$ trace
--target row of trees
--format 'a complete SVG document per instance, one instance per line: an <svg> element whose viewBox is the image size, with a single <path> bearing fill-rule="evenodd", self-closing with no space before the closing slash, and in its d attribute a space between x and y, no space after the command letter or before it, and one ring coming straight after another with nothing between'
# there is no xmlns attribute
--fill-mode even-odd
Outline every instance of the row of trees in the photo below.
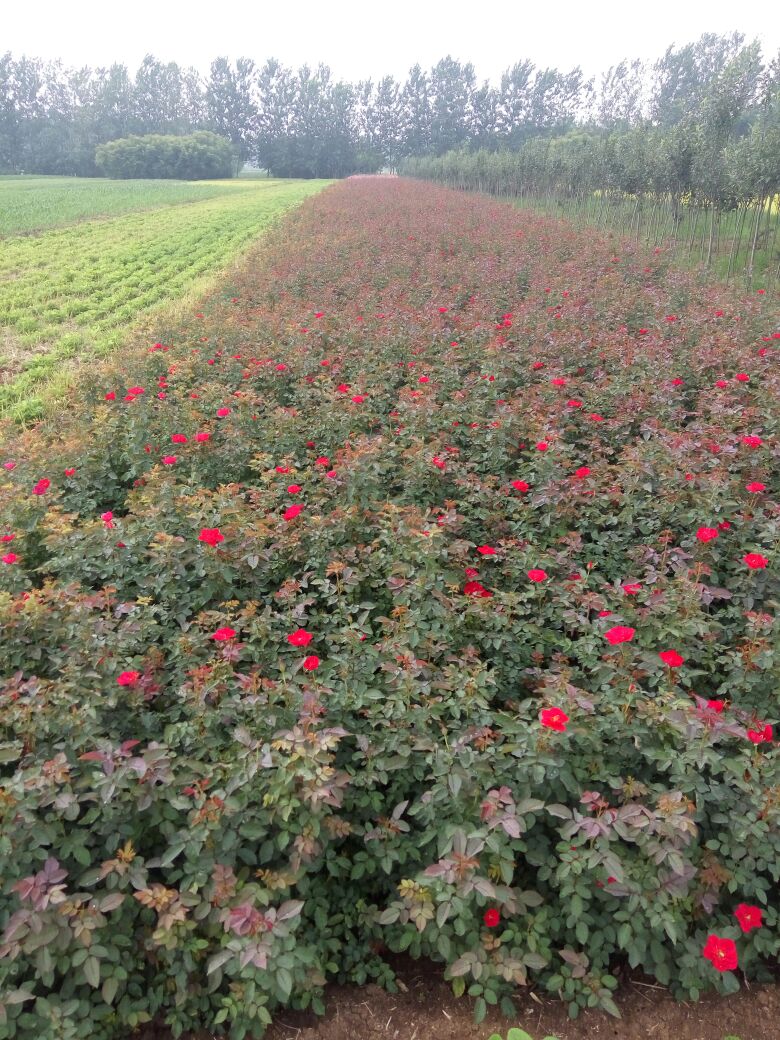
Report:
<svg viewBox="0 0 780 1040"><path fill-rule="evenodd" d="M759 94L727 65L715 79L700 105L682 110L675 124L655 125L648 117L627 128L581 128L553 138L534 137L513 151L454 150L441 156L410 157L402 163L402 171L408 175L440 181L452 187L512 196L594 222L658 242L674 240L707 266L717 265L727 278L739 271L776 278L780 269L778 201L780 189L780 71L776 64L762 80Z"/></svg>
<svg viewBox="0 0 780 1040"><path fill-rule="evenodd" d="M230 140L239 161L250 160L280 176L337 176L395 165L402 155L440 153L471 140L486 144L494 140L515 141L539 129L568 127L592 89L578 68L569 73L537 69L529 62L520 63L503 75L500 88L478 83L473 66L445 57L428 72L415 65L403 83L390 76L354 84L334 79L326 65L289 69L273 58L260 67L248 58L214 60L205 79L194 70L147 56L133 76L123 64L107 68L71 70L61 64L7 54L0 56L0 170L89 175L96 173L94 158L96 145L132 135L181 134L207 128Z"/></svg>
<svg viewBox="0 0 780 1040"><path fill-rule="evenodd" d="M596 83L575 70L540 69L523 60L506 70L495 85L478 79L473 66L448 56L426 71L416 64L403 82L390 76L354 84L335 79L327 67L291 69L272 59L259 66L248 58L214 60L207 75L147 56L133 75L124 65L78 70L28 57L0 56L0 170L95 175L95 148L102 143L131 135L188 133L209 129L230 140L238 161L250 160L280 176L337 176L395 166L406 156L442 155L453 149L518 149L532 137L561 135L578 125L614 130L646 125L670 129L707 113L708 126L716 132L712 148L719 149L723 133L747 133L764 96L777 78L777 63L765 65L758 44L745 44L744 36L706 34L697 42L669 51L654 64L620 61Z"/></svg>

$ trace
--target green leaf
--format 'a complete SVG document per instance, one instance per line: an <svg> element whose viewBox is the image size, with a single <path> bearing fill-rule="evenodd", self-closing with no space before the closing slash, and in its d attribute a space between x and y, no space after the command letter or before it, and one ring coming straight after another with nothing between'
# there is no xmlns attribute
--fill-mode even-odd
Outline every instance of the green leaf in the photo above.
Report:
<svg viewBox="0 0 780 1040"><path fill-rule="evenodd" d="M277 909L276 921L285 921L299 916L305 902L301 900L290 900L285 902Z"/></svg>
<svg viewBox="0 0 780 1040"><path fill-rule="evenodd" d="M599 1006L613 1017L620 1019L623 1018L617 1006L611 997L601 997L599 1001Z"/></svg>
<svg viewBox="0 0 780 1040"><path fill-rule="evenodd" d="M474 1011L474 1022L479 1025L487 1015L488 1005L483 997L478 997L475 1002Z"/></svg>
<svg viewBox="0 0 780 1040"><path fill-rule="evenodd" d="M22 1003L29 1000L34 999L34 994L28 990L23 988L12 990L3 997L3 1000L6 1004L11 1005Z"/></svg>
<svg viewBox="0 0 780 1040"><path fill-rule="evenodd" d="M113 976L105 979L101 988L101 994L104 1001L109 1004L112 1004L118 988L118 980Z"/></svg>
<svg viewBox="0 0 780 1040"><path fill-rule="evenodd" d="M279 968L276 974L276 980L277 986L282 996L282 999L285 1003L289 998L291 994L293 982L292 974L286 968Z"/></svg>
<svg viewBox="0 0 780 1040"><path fill-rule="evenodd" d="M82 969L87 982L94 988L98 987L100 983L100 963L96 957L90 956L85 961Z"/></svg>
<svg viewBox="0 0 780 1040"><path fill-rule="evenodd" d="M227 949L223 949L212 957L208 962L207 971L208 976L220 968L229 960L234 956L233 952Z"/></svg>
<svg viewBox="0 0 780 1040"><path fill-rule="evenodd" d="M23 749L23 743L20 741L14 741L10 742L0 743L0 764L4 764L10 762L18 760L21 756Z"/></svg>

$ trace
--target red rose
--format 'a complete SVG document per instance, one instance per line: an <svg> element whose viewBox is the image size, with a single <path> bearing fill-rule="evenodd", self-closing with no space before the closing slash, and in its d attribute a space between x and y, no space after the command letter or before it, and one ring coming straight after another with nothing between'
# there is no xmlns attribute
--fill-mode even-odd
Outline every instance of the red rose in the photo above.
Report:
<svg viewBox="0 0 780 1040"><path fill-rule="evenodd" d="M705 543L718 537L719 533L717 528L705 527L700 527L697 531L696 536L698 540Z"/></svg>
<svg viewBox="0 0 780 1040"><path fill-rule="evenodd" d="M659 653L660 659L671 668L676 668L681 666L684 662L683 658L676 650L667 650Z"/></svg>
<svg viewBox="0 0 780 1040"><path fill-rule="evenodd" d="M520 480L512 481L512 487L518 491L523 492L527 492L531 486L524 481Z"/></svg>
<svg viewBox="0 0 780 1040"><path fill-rule="evenodd" d="M742 443L743 443L751 447L758 447L762 445L762 440L759 436L751 435L747 435L742 438Z"/></svg>
<svg viewBox="0 0 780 1040"><path fill-rule="evenodd" d="M706 701L707 708L713 711L717 714L721 714L725 707L725 701L717 699L711 699Z"/></svg>
<svg viewBox="0 0 780 1040"><path fill-rule="evenodd" d="M47 479L43 478L44 479L39 480L33 488L32 493L39 496L44 494L50 486L51 482Z"/></svg>
<svg viewBox="0 0 780 1040"><path fill-rule="evenodd" d="M290 645L301 647L307 646L313 638L313 634L299 627L299 629L287 636L287 640Z"/></svg>
<svg viewBox="0 0 780 1040"><path fill-rule="evenodd" d="M167 455L162 457L162 463L165 465L172 465L176 464L177 460L177 456L173 455Z"/></svg>
<svg viewBox="0 0 780 1040"><path fill-rule="evenodd" d="M482 555L495 555L497 551L495 548L486 544L481 546L477 547L476 551Z"/></svg>
<svg viewBox="0 0 780 1040"><path fill-rule="evenodd" d="M210 529L203 528L198 536L198 540L203 542L209 545L214 546L223 541L224 537L218 528Z"/></svg>
<svg viewBox="0 0 780 1040"><path fill-rule="evenodd" d="M536 450L543 452L548 449L548 442L542 441L536 443Z"/></svg>
<svg viewBox="0 0 780 1040"><path fill-rule="evenodd" d="M527 572L528 577L531 582L538 583L545 581L548 577L547 573L542 569L532 569Z"/></svg>
<svg viewBox="0 0 780 1040"><path fill-rule="evenodd" d="M171 434L171 441L174 443L187 443L188 439L185 434Z"/></svg>
<svg viewBox="0 0 780 1040"><path fill-rule="evenodd" d="M590 468L584 466L576 469L574 476L580 479L587 477L591 472Z"/></svg>
<svg viewBox="0 0 780 1040"><path fill-rule="evenodd" d="M764 556L758 553L748 553L743 558L744 563L751 569L762 569L766 567L768 563L768 559Z"/></svg>
<svg viewBox="0 0 780 1040"><path fill-rule="evenodd" d="M484 924L489 928L497 927L500 923L500 912L496 909L489 909L484 913L483 918Z"/></svg>
<svg viewBox="0 0 780 1040"><path fill-rule="evenodd" d="M540 721L542 726L561 732L565 732L569 717L559 708L550 708L548 709L543 709L540 714Z"/></svg>
<svg viewBox="0 0 780 1040"><path fill-rule="evenodd" d="M738 964L736 945L733 940L710 934L702 951L704 957L709 960L716 969L721 972L736 969Z"/></svg>
<svg viewBox="0 0 780 1040"><path fill-rule="evenodd" d="M484 598L492 597L493 593L487 590L477 581L469 581L464 586L463 592L467 595L475 597Z"/></svg>
<svg viewBox="0 0 780 1040"><path fill-rule="evenodd" d="M118 676L116 682L121 686L132 686L136 685L141 676L141 673L137 671L125 671Z"/></svg>
<svg viewBox="0 0 780 1040"><path fill-rule="evenodd" d="M13 564L18 561L18 557L14 552L9 552L1 557L3 563L7 565Z"/></svg>
<svg viewBox="0 0 780 1040"><path fill-rule="evenodd" d="M216 415L221 418L226 416L230 414L231 408L223 407L217 410Z"/></svg>
<svg viewBox="0 0 780 1040"><path fill-rule="evenodd" d="M635 634L635 629L628 626L616 626L605 632L605 637L611 645L616 645L624 642L628 642L632 641Z"/></svg>
<svg viewBox="0 0 780 1040"><path fill-rule="evenodd" d="M211 638L216 641L227 641L234 638L236 635L236 631L229 627L221 627L212 634Z"/></svg>
<svg viewBox="0 0 780 1040"><path fill-rule="evenodd" d="M295 518L303 511L304 507L302 504L297 504L287 508L283 514L283 520L289 521Z"/></svg>
<svg viewBox="0 0 780 1040"><path fill-rule="evenodd" d="M746 490L752 493L758 493L762 492L766 490L766 485L758 481L754 481L746 485Z"/></svg>
<svg viewBox="0 0 780 1040"><path fill-rule="evenodd" d="M741 903L736 908L734 912L743 933L748 933L753 929L760 928L763 923L761 908L754 906Z"/></svg>
<svg viewBox="0 0 780 1040"><path fill-rule="evenodd" d="M761 730L755 730L749 729L746 734L748 740L757 745L764 742L771 742L773 739L773 730L771 725L767 724Z"/></svg>
<svg viewBox="0 0 780 1040"><path fill-rule="evenodd" d="M207 442L210 438L211 434L207 432L198 432L195 436L195 440L200 443Z"/></svg>
<svg viewBox="0 0 780 1040"><path fill-rule="evenodd" d="M305 658L303 662L303 668L308 671L314 671L319 667L320 663L319 657L315 655L310 655Z"/></svg>

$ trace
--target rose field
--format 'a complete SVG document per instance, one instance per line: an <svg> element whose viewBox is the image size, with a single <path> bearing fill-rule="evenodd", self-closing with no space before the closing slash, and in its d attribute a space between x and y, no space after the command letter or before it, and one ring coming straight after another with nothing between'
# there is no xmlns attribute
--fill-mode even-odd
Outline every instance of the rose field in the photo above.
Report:
<svg viewBox="0 0 780 1040"><path fill-rule="evenodd" d="M125 1040L139 1024L233 1038L258 1037L282 1015L326 1011L328 984L394 986L398 960L436 965L487 1037L531 992L588 1021L593 1009L621 1015L624 979L638 978L690 1003L711 992L739 1001L776 977L780 950L780 758L779 753L780 314L771 292L710 286L675 266L666 252L479 197L403 178L355 177L316 191L266 233L234 272L181 319L160 318L156 333L83 358L76 384L30 428L3 421L0 474L0 1039ZM184 242L190 234L180 205L170 226ZM215 234L225 203L207 202ZM115 249L142 252L138 238Z"/></svg>

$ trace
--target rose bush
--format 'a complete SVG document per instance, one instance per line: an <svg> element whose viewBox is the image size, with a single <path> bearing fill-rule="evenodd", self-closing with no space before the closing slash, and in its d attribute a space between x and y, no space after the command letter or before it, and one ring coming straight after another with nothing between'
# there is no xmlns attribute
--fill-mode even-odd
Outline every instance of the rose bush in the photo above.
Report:
<svg viewBox="0 0 780 1040"><path fill-rule="evenodd" d="M226 289L152 346L85 370L71 408L24 432L6 429L0 500L8 560L0 564L0 1037L113 1037L158 1016L177 1034L196 1027L258 1037L279 1006L321 1009L327 979L393 981L383 953L397 950L443 962L455 992L512 1012L512 991L533 983L565 998L573 1015L590 1005L616 1013L617 974L627 965L652 975L683 999L767 977L780 949L780 764L777 753L778 340L768 297L701 287L657 254L485 201L405 181L359 180L330 189L297 210Z"/></svg>

